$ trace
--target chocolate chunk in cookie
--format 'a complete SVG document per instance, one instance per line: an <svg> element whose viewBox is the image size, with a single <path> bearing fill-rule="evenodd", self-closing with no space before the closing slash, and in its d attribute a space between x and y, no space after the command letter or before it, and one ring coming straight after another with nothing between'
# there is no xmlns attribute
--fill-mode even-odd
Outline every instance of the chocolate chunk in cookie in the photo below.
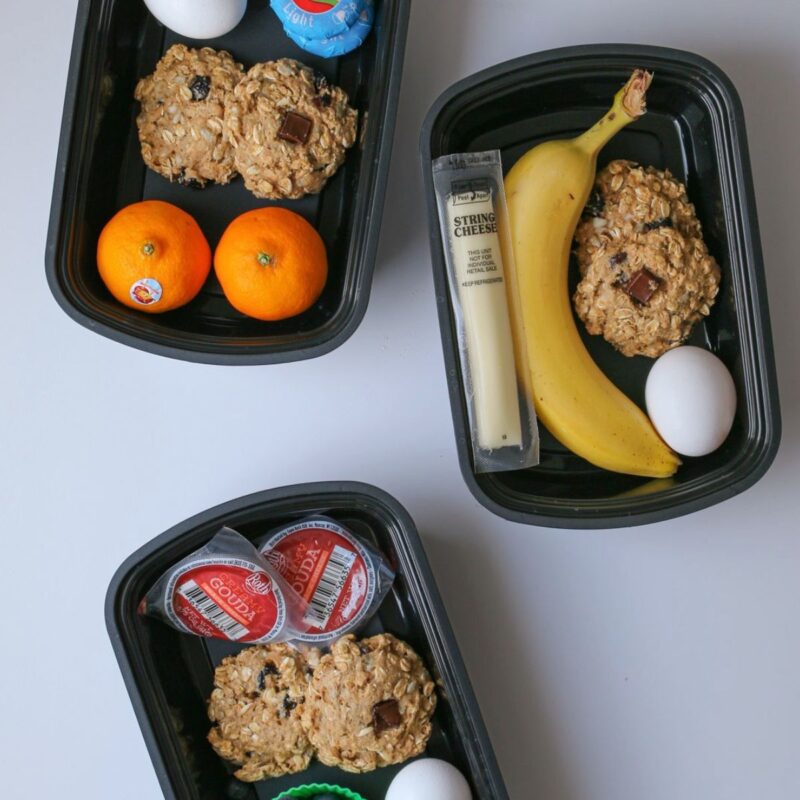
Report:
<svg viewBox="0 0 800 800"><path fill-rule="evenodd" d="M394 728L399 727L402 723L402 715L401 715L398 702L393 699L380 702L373 706L372 713L373 729L377 735Z"/></svg>
<svg viewBox="0 0 800 800"><path fill-rule="evenodd" d="M655 292L661 283L661 280L654 275L645 267L643 267L631 276L623 285L624 291L634 300L644 305L648 303Z"/></svg>
<svg viewBox="0 0 800 800"><path fill-rule="evenodd" d="M306 144L311 134L313 123L310 119L294 112L288 112L285 116L277 133L278 138L297 144Z"/></svg>

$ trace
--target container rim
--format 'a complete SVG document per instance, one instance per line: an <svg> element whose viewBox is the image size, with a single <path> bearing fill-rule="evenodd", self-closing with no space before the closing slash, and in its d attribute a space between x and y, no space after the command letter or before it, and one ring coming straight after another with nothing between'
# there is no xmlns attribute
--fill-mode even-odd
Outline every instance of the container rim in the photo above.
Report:
<svg viewBox="0 0 800 800"><path fill-rule="evenodd" d="M667 62L690 64L709 72L723 85L730 98L735 101L737 114L744 117L738 92L729 77L713 62L705 57L691 51L657 45L608 42L610 43L591 43L549 49L516 57L488 67L458 80L440 94L430 107L424 119L420 136L420 148L430 150L430 134L438 116L445 106L455 98L467 91L471 91L484 83L509 74L521 69L543 66L551 63L612 56L626 58L658 59Z"/></svg>
<svg viewBox="0 0 800 800"><path fill-rule="evenodd" d="M658 63L688 66L709 76L727 103L727 120L739 143L733 154L732 172L738 176L741 204L749 210L749 218L739 234L746 244L750 264L748 302L744 310L760 334L750 345L756 354L759 424L764 431L765 442L749 460L747 470L734 480L720 483L684 499L679 499L666 508L656 506L655 495L627 499L628 508L621 510L619 500L594 501L594 507L582 507L582 501L548 505L548 510L526 511L507 506L489 495L483 483L491 478L481 478L473 471L470 445L462 435L463 412L459 379L447 380L460 468L465 482L473 496L488 510L509 521L538 526L565 529L610 529L661 522L707 508L744 491L761 479L773 462L780 444L781 426L779 399L763 263L743 109L740 97L729 77L709 59L689 51L652 45L595 43L557 48L522 56L494 65L461 79L447 89L433 102L423 122L419 144L429 221L436 219L437 212L430 169L433 131L440 116L451 103L485 84L519 71L546 67L553 64L610 57L646 61L658 68ZM448 312L450 302L441 267L443 260L441 237L437 226L429 223L429 237L445 366L448 370L453 341Z"/></svg>
<svg viewBox="0 0 800 800"><path fill-rule="evenodd" d="M328 330L324 326L317 342L298 348L265 349L265 345L249 345L249 352L221 352L173 343L169 344L120 330L112 324L94 317L74 304L62 282L60 269L64 204L69 167L69 158L76 122L76 109L79 92L78 81L83 64L84 46L93 0L79 0L65 92L45 252L45 275L52 295L63 311L78 324L109 339L139 350L183 361L224 366L243 366L287 363L315 358L331 352L346 342L361 324L368 306L381 231L369 235L382 219L394 137L410 13L410 0L393 0L391 7L394 13L388 24L394 28L395 35L383 58L382 69L387 78L376 116L383 122L380 126L373 125L374 133L368 131L364 147L385 154L382 158L367 158L358 183L375 188L366 199L362 193L356 202L368 204L363 212L364 228L356 231L348 249L348 267L352 252L359 252L358 259L362 264L349 289L355 299L343 313L334 314L335 325Z"/></svg>

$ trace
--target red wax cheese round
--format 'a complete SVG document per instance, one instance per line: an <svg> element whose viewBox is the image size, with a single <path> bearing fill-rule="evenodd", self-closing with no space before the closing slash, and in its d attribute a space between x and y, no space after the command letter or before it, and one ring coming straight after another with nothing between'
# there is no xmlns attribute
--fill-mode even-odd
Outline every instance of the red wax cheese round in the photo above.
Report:
<svg viewBox="0 0 800 800"><path fill-rule="evenodd" d="M297 637L300 641L318 644L331 641L351 631L359 625L369 613L375 598L377 580L373 561L366 547L343 527L328 519L311 519L281 529L271 535L261 548L262 554L287 583L309 604L303 621L309 628Z"/></svg>
<svg viewBox="0 0 800 800"><path fill-rule="evenodd" d="M286 623L286 600L282 590L270 576L257 564L241 559L212 557L186 563L171 576L166 591L166 614L177 627L200 636L226 639L237 642L266 643L279 637Z"/></svg>
<svg viewBox="0 0 800 800"><path fill-rule="evenodd" d="M304 621L307 605L300 595L293 591L257 550L253 543L231 528L224 526L202 547L191 553L164 572L141 600L138 612L163 620L181 632L242 643L263 643L292 640L308 627Z"/></svg>

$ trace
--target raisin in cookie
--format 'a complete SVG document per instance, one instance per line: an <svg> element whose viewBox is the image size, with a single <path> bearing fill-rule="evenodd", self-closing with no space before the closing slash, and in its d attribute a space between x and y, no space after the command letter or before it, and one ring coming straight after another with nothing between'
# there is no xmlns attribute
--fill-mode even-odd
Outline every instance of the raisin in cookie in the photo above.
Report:
<svg viewBox="0 0 800 800"><path fill-rule="evenodd" d="M215 687L209 700L208 715L214 726L208 734L208 740L219 756L241 766L234 774L241 780L249 782L301 771L307 768L313 755L313 750L301 724L301 715L310 677L319 658L318 650L310 650L303 653L281 643L247 648L235 656L225 657L215 671Z"/></svg>
<svg viewBox="0 0 800 800"><path fill-rule="evenodd" d="M139 81L134 94L142 106L137 121L142 156L147 166L170 180L202 187L208 181L227 184L235 174L233 151L223 129L224 101L243 77L243 68L226 51L216 51L210 48L194 49L179 44L171 46L158 63L153 73Z"/></svg>
<svg viewBox="0 0 800 800"><path fill-rule="evenodd" d="M403 762L423 752L432 731L431 718L436 706L435 686L421 660L411 647L387 633L356 642L353 636L346 636L335 643L314 672L303 709L302 723L321 763L355 773L367 772L380 767Z"/></svg>
<svg viewBox="0 0 800 800"><path fill-rule="evenodd" d="M347 94L340 88L330 85L322 75L294 60L282 59L253 66L227 99L225 120L227 134L235 146L234 155L235 164L250 191L262 198L296 198L319 192L344 161L346 150L354 144L356 136L357 111L349 107Z"/></svg>
<svg viewBox="0 0 800 800"><path fill-rule="evenodd" d="M701 227L684 186L667 172L625 161L614 161L598 175L596 187L576 231L577 255L581 278L573 298L576 311L591 334L600 334L625 356L641 355L657 357L686 340L696 322L709 313L719 289L720 270L703 241Z"/></svg>

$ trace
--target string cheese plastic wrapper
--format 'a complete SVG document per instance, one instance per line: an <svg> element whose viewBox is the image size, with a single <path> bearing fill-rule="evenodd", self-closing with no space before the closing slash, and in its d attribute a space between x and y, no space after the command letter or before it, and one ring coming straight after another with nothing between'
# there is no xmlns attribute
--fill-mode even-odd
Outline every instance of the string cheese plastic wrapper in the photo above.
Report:
<svg viewBox="0 0 800 800"><path fill-rule="evenodd" d="M433 171L452 300L457 324L459 352L468 405L475 470L481 472L520 469L538 464L538 433L535 416L524 381L528 371L525 367L524 338L518 328L520 321L516 288L510 281L514 271L504 269L504 261L514 256L508 242L507 218L499 150L482 153L450 155L434 160Z"/></svg>

